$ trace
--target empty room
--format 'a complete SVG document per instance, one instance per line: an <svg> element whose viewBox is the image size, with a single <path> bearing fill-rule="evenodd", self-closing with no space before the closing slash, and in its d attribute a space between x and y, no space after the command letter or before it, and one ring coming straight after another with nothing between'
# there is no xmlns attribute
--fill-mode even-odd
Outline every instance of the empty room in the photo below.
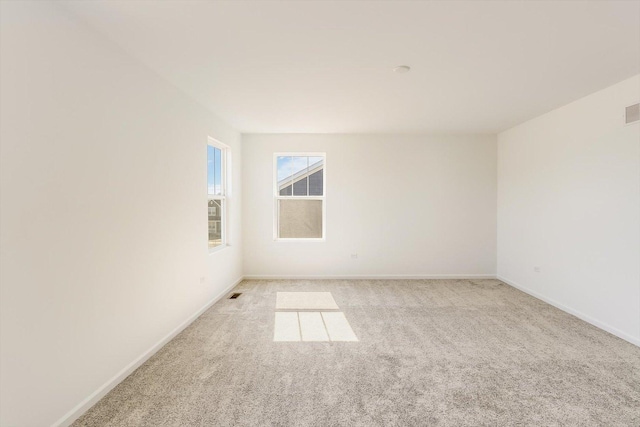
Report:
<svg viewBox="0 0 640 427"><path fill-rule="evenodd" d="M0 427L362 426L640 426L640 0L307 1L303 0L0 0Z"/></svg>

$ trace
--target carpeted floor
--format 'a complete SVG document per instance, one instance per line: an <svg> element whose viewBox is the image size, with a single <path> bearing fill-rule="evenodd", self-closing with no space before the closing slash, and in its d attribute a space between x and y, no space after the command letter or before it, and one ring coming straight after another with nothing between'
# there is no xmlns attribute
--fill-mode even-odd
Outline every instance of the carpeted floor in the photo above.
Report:
<svg viewBox="0 0 640 427"><path fill-rule="evenodd" d="M333 280L321 281L245 281L233 290L243 294L237 300L222 299L81 417L73 426L482 426L640 426L640 349L496 280L411 280L401 281ZM278 291L296 292L329 291L358 338L359 342L273 342L276 295Z"/></svg>

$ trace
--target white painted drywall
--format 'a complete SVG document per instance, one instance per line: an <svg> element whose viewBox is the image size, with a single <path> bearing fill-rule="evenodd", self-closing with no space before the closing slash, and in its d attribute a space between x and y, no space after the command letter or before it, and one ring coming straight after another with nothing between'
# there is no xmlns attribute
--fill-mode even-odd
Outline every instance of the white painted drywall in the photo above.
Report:
<svg viewBox="0 0 640 427"><path fill-rule="evenodd" d="M246 133L495 133L638 73L640 61L640 3L636 0L500 1L190 1L187 8L182 1L72 1L70 6L111 36L134 55ZM392 67L403 64L411 65L412 72L401 75L393 74Z"/></svg>
<svg viewBox="0 0 640 427"><path fill-rule="evenodd" d="M52 2L1 2L1 9L1 270L1 426L51 426L191 316L241 276L241 136L164 80L123 53L117 46L78 21ZM233 147L233 192L230 201L231 246L209 256L207 244L206 149L208 135Z"/></svg>
<svg viewBox="0 0 640 427"><path fill-rule="evenodd" d="M640 76L636 76L499 134L498 139L498 273L500 277L599 326L640 345L640 124L624 125L623 117L624 107L640 101Z"/></svg>
<svg viewBox="0 0 640 427"><path fill-rule="evenodd" d="M495 275L496 253L496 136L450 136L291 134L256 134L243 136L244 274L250 276L376 276ZM273 153L296 152L326 152L326 242L279 242L273 240ZM357 259L350 258L353 253L359 254Z"/></svg>

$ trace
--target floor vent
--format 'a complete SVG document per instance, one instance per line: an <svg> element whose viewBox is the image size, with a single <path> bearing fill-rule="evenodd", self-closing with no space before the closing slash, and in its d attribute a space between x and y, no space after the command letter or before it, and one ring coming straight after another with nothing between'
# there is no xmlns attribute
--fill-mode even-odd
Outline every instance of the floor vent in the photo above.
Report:
<svg viewBox="0 0 640 427"><path fill-rule="evenodd" d="M231 299L236 299L241 295L243 294L241 293L234 293L228 298Z"/></svg>

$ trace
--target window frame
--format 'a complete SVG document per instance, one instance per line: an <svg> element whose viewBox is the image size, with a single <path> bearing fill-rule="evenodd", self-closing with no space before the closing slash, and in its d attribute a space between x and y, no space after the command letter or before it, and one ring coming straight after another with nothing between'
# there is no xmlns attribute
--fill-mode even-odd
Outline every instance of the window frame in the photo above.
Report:
<svg viewBox="0 0 640 427"><path fill-rule="evenodd" d="M273 198L274 202L273 215L273 240L277 242L326 242L326 201L327 191L326 187L327 167L327 157L326 152L273 152ZM278 157L323 157L323 196L293 196L293 183L292 186L292 195L287 195L283 196L279 194L278 181ZM286 200L320 200L322 203L322 237L318 238L279 238L279 201L283 199Z"/></svg>
<svg viewBox="0 0 640 427"><path fill-rule="evenodd" d="M220 150L221 162L221 195L215 195L209 194L208 180L206 183L207 207L207 245L209 254L215 253L229 246L228 239L228 207L229 185L228 171L230 151L230 147L214 138L208 136L207 145L207 155L208 153L208 147L211 146ZM221 244L213 248L209 247L209 238L208 205L211 200L220 200L220 222ZM207 176L208 174L208 162L207 164Z"/></svg>

